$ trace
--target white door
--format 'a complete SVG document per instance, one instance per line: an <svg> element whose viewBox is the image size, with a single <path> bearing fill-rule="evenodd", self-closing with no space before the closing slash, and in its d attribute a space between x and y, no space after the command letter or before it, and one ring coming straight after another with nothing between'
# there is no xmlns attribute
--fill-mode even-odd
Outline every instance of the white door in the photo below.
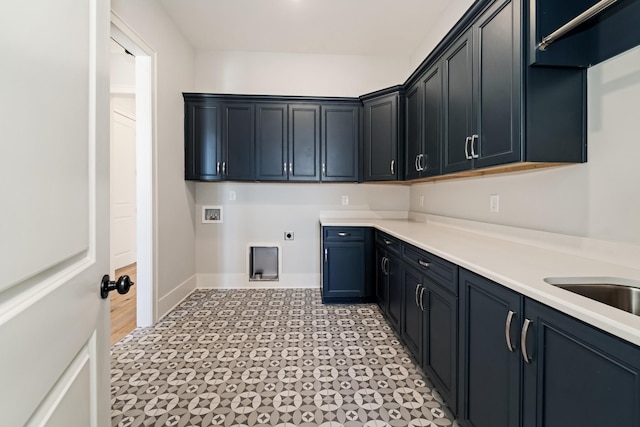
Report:
<svg viewBox="0 0 640 427"><path fill-rule="evenodd" d="M110 239L111 271L136 263L136 124L134 116L121 105L130 103L135 111L134 99L131 97L123 99L118 97L112 98L111 107L110 180L111 210L111 235Z"/></svg>
<svg viewBox="0 0 640 427"><path fill-rule="evenodd" d="M0 2L0 218L0 426L29 426L102 427L110 424L108 302L99 297L99 284L102 274L108 272L109 199L109 0L21 0Z"/></svg>

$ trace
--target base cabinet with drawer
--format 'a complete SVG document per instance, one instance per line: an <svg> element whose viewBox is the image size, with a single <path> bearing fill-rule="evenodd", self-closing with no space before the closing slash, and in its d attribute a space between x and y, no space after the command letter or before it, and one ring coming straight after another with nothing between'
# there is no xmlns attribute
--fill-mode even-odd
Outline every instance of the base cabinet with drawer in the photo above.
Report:
<svg viewBox="0 0 640 427"><path fill-rule="evenodd" d="M372 238L373 232L370 228L362 227L323 227L322 266L322 301L326 303L351 302L366 302L375 300L372 279L372 249L373 245Z"/></svg>
<svg viewBox="0 0 640 427"><path fill-rule="evenodd" d="M583 427L612 426L640 426L640 348L468 271L460 270L460 348L461 404L459 419L461 425L479 427L544 427L578 426Z"/></svg>

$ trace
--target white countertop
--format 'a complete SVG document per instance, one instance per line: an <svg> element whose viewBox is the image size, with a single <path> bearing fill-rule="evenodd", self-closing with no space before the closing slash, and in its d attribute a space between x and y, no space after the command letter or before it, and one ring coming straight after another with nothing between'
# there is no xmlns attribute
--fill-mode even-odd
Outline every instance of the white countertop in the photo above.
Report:
<svg viewBox="0 0 640 427"><path fill-rule="evenodd" d="M545 283L544 277L596 277L628 279L640 283L640 247L631 245L475 222L421 214L409 214L410 219L350 218L320 217L321 226L354 226L373 227L476 273L524 295L635 344L640 346L640 317Z"/></svg>

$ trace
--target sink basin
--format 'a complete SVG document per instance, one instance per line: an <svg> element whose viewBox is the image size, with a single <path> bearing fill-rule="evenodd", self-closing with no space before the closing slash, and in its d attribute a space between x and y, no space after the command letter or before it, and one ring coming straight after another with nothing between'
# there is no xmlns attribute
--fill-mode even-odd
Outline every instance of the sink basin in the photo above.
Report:
<svg viewBox="0 0 640 427"><path fill-rule="evenodd" d="M615 278L606 278L601 277L597 278L544 278L545 282L555 286L622 310L626 311L635 315L640 316L640 282L627 279Z"/></svg>

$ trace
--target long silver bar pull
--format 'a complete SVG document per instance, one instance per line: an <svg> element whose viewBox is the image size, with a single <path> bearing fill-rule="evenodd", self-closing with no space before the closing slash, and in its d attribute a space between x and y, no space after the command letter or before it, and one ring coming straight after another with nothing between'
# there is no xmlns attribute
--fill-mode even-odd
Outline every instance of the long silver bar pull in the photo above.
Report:
<svg viewBox="0 0 640 427"><path fill-rule="evenodd" d="M418 163L419 159L419 155L416 155L415 162L415 168L418 173L420 171Z"/></svg>
<svg viewBox="0 0 640 427"><path fill-rule="evenodd" d="M468 149L469 143L471 139L471 137L466 137L465 140L465 156L467 160L471 160L472 158L473 157L469 155Z"/></svg>
<svg viewBox="0 0 640 427"><path fill-rule="evenodd" d="M220 173L220 164L219 160L216 164L216 175L219 175Z"/></svg>
<svg viewBox="0 0 640 427"><path fill-rule="evenodd" d="M419 297L419 304L421 311L423 311L424 313L425 309L423 303L423 296L425 289L424 287L421 287L421 289Z"/></svg>
<svg viewBox="0 0 640 427"><path fill-rule="evenodd" d="M324 259L325 263L327 262L328 258L328 249L325 248L324 251Z"/></svg>
<svg viewBox="0 0 640 427"><path fill-rule="evenodd" d="M479 138L480 137L476 134L474 134L473 136L472 134L470 146L471 146L471 157L475 159L479 157L479 155L475 150L475 146Z"/></svg>
<svg viewBox="0 0 640 427"><path fill-rule="evenodd" d="M287 165L286 161L283 165L283 174L286 175L287 175Z"/></svg>
<svg viewBox="0 0 640 427"><path fill-rule="evenodd" d="M514 352L514 348L511 342L510 331L513 318L516 313L513 311L509 310L505 325L505 336L507 347L510 352Z"/></svg>
<svg viewBox="0 0 640 427"><path fill-rule="evenodd" d="M538 50L545 51L548 46L578 26L597 15L610 6L619 0L602 0L591 7L547 36L543 38L538 46Z"/></svg>
<svg viewBox="0 0 640 427"><path fill-rule="evenodd" d="M416 306L420 307L419 306L418 299L418 295L419 289L421 286L421 284L416 284L415 293L415 300Z"/></svg>
<svg viewBox="0 0 640 427"><path fill-rule="evenodd" d="M293 168L292 164L293 165L291 161L289 164L289 175L293 176Z"/></svg>
<svg viewBox="0 0 640 427"><path fill-rule="evenodd" d="M395 175L395 167L394 169L395 164L395 160L391 160L390 168L391 172L391 175Z"/></svg>
<svg viewBox="0 0 640 427"><path fill-rule="evenodd" d="M526 363L531 363L531 359L528 354L527 351L526 345L527 335L529 327L532 322L528 319L525 319L523 325L521 333L521 351L523 358Z"/></svg>

